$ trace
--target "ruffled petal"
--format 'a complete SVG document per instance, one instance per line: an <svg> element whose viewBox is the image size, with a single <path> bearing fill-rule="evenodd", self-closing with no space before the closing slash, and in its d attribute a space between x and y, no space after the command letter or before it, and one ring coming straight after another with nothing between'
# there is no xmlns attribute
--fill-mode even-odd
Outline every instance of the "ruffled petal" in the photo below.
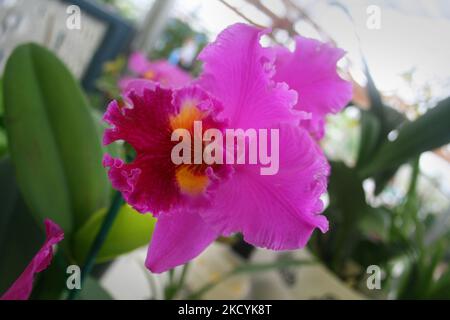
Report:
<svg viewBox="0 0 450 320"><path fill-rule="evenodd" d="M122 193L124 198L133 208L142 213L152 212L156 216L162 211L170 210L170 208L181 204L181 197L178 186L173 178L175 174L175 170L170 162L161 161L155 162L155 158L148 154L138 155L132 163L126 163L120 159L114 158L106 154L103 161L103 165L109 168L108 175L114 188Z"/></svg>
<svg viewBox="0 0 450 320"><path fill-rule="evenodd" d="M146 262L146 266L151 272L160 273L166 271L189 261L197 256L211 243L218 237L218 234L211 229L202 219L197 213L190 211L175 211L159 216L148 251Z"/></svg>
<svg viewBox="0 0 450 320"><path fill-rule="evenodd" d="M301 126L307 130L316 140L320 140L324 137L325 133L326 115L316 114L310 114L310 118L309 119L305 119L301 121Z"/></svg>
<svg viewBox="0 0 450 320"><path fill-rule="evenodd" d="M102 143L107 144L119 140L123 140L128 142L134 147L136 151L146 150L153 148L158 148L159 144L167 141L166 136L168 133L170 142L169 119L169 115L175 113L175 109L172 104L172 91L163 89L155 86L153 89L142 87L137 92L133 91L126 97L132 106L121 106L116 100L110 103L102 119L112 127L107 129L106 128Z"/></svg>
<svg viewBox="0 0 450 320"><path fill-rule="evenodd" d="M221 109L220 105L216 105L217 101L211 98L201 89L195 86L174 91L162 88L154 83L138 81L135 87L125 99L125 106L120 106L115 100L110 104L103 118L111 127L105 130L103 141L105 145L118 140L124 140L133 147L136 153L135 159L129 163L105 154L103 165L109 168L108 175L114 188L120 191L127 202L137 210L143 213L150 212L157 216L162 212L169 211L180 206L192 205L197 208L209 204L210 191L219 180L228 175L226 166L220 165L191 165L175 164L171 159L172 150L178 142L170 140L176 125L187 126L187 130L192 130L194 121L201 120L205 129L209 127L220 129L225 125L215 118L217 111Z"/></svg>
<svg viewBox="0 0 450 320"><path fill-rule="evenodd" d="M103 118L112 127L105 130L103 143L108 144L117 140L123 140L130 144L136 152L136 156L133 162L129 163L105 155L103 163L105 167L109 167L108 175L114 188L122 192L125 200L137 210L143 212L153 211L156 215L160 211L167 210L180 201L179 189L174 179L175 169L170 157L172 148L170 122L169 116L175 113L175 108L172 103L172 91L157 87L153 90L147 89L141 93L131 92L127 99L132 103L132 107L120 106L115 100L110 104Z"/></svg>
<svg viewBox="0 0 450 320"><path fill-rule="evenodd" d="M220 34L215 42L209 45L200 53L199 57L204 63L203 72L198 83L221 102L224 108L223 117L229 119L229 126L233 128L267 128L280 123L298 123L300 116L292 108L296 101L296 93L284 84L277 84L271 80L273 73L273 63L275 55L273 50L262 47L259 42L262 35L266 32L254 27L243 24L236 24L229 27Z"/></svg>
<svg viewBox="0 0 450 320"><path fill-rule="evenodd" d="M44 244L24 271L8 290L0 299L1 300L27 300L32 292L34 278L35 274L41 272L47 268L51 262L53 255L53 246L63 240L64 236L63 230L56 224L47 218L45 221L46 233L46 240Z"/></svg>
<svg viewBox="0 0 450 320"><path fill-rule="evenodd" d="M260 175L260 165L236 165L233 177L218 187L215 199L210 210L200 211L201 216L216 230L222 234L227 235L241 231L246 241L256 246L278 250L295 249L303 247L316 227L325 233L328 229L328 220L319 213L324 209L320 197L326 190L329 166L325 157L307 131L296 125L284 125L279 128L279 142L280 158L278 174L272 175Z"/></svg>
<svg viewBox="0 0 450 320"><path fill-rule="evenodd" d="M280 47L276 49L277 55L275 66L276 66L276 72L274 76L274 81L286 82L290 88L296 90L299 96L295 109L312 113L312 119L304 122L308 129L312 131L316 138L322 138L323 134L324 116L330 113L337 113L352 99L352 87L351 82L344 80L338 75L336 65L339 60L344 56L345 52L341 49L334 47L330 44L323 43L317 40L297 36L296 39L296 48L294 52L291 52L285 48Z"/></svg>

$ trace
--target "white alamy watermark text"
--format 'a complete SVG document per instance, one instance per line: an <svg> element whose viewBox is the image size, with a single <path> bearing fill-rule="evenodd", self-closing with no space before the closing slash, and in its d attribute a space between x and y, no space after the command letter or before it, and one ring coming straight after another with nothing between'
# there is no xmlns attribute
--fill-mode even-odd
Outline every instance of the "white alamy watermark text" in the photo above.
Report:
<svg viewBox="0 0 450 320"><path fill-rule="evenodd" d="M171 154L172 162L177 165L186 164L204 164L208 165L219 164L260 164L260 175L274 175L278 173L279 167L279 129L225 129L223 133L220 129L209 128L203 132L202 121L194 121L193 132L183 128L175 129L172 133L171 140L178 142L173 148Z"/></svg>

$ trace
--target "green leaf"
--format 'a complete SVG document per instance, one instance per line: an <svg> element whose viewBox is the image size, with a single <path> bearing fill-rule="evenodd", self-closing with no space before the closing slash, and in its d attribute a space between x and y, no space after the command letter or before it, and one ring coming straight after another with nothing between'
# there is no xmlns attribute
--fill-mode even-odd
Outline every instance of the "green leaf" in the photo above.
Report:
<svg viewBox="0 0 450 320"><path fill-rule="evenodd" d="M381 126L381 132L385 131L386 118L385 109L380 92L378 90L374 82L368 67L367 63L363 57L365 69L365 73L367 80L367 90L370 103L370 112L377 117Z"/></svg>
<svg viewBox="0 0 450 320"><path fill-rule="evenodd" d="M91 277L87 277L87 279L85 280L79 296L78 300L111 300L113 299L111 295L105 290L97 280Z"/></svg>
<svg viewBox="0 0 450 320"><path fill-rule="evenodd" d="M124 205L120 210L108 235L103 246L98 255L96 262L101 263L145 245L149 243L153 232L156 220L149 214L140 214L127 205ZM90 219L76 234L74 240L74 252L76 260L81 263L84 261L106 215L106 209L102 209L94 214Z"/></svg>
<svg viewBox="0 0 450 320"><path fill-rule="evenodd" d="M391 107L387 106L383 103L381 94L376 87L365 60L364 60L366 79L367 77L367 87L370 104L370 111L362 111L361 122L361 140L357 165L358 169L371 162L373 156L383 142L387 141L387 135L393 130L398 128L407 119L404 115ZM377 173L373 176L375 180L376 186L375 194L379 194L398 170L398 166Z"/></svg>
<svg viewBox="0 0 450 320"><path fill-rule="evenodd" d="M393 167L393 168L381 171L374 174L373 177L375 181L375 190L373 194L378 195L383 191L386 186L396 174L399 168L399 166L398 166Z"/></svg>
<svg viewBox="0 0 450 320"><path fill-rule="evenodd" d="M420 252L418 257L412 257L410 264L403 276L397 294L397 299L440 299L449 298L450 296L448 291L444 293L439 289L446 287L448 288L448 281L445 274L437 280L434 279L438 265L443 261L443 257L445 253L443 246L439 245L437 246L428 248L424 251Z"/></svg>
<svg viewBox="0 0 450 320"><path fill-rule="evenodd" d="M363 177L369 176L379 171L393 168L426 151L432 150L450 142L450 127L449 123L450 115L450 97L438 103L438 105L416 120L405 124L399 129L397 138L393 141L386 141L379 149L370 163L365 166L360 170Z"/></svg>
<svg viewBox="0 0 450 320"><path fill-rule="evenodd" d="M383 241L388 241L389 234L389 230L390 216L393 214L387 209L383 207L375 208L368 206L365 215L359 220L358 227L363 234L377 238L381 239Z"/></svg>
<svg viewBox="0 0 450 320"><path fill-rule="evenodd" d="M11 155L15 166L18 183L23 195L31 210L41 220L44 216L52 219L62 227L67 235L77 226L83 225L91 213L107 205L109 191L109 184L104 170L101 165L102 151L96 127L86 101L79 86L62 62L51 52L35 44L26 44L16 48L7 63L4 76L4 95L5 121Z"/></svg>
<svg viewBox="0 0 450 320"><path fill-rule="evenodd" d="M314 260L292 259L281 259L276 261L267 263L252 263L244 264L239 266L233 270L232 274L250 273L259 272L265 272L273 270L287 268L292 267L296 267L304 265L310 265L318 263Z"/></svg>
<svg viewBox="0 0 450 320"><path fill-rule="evenodd" d="M380 122L376 116L369 112L361 109L361 128L360 141L358 153L357 168L363 164L368 162L376 149L380 138L381 127Z"/></svg>
<svg viewBox="0 0 450 320"><path fill-rule="evenodd" d="M377 146L371 156L372 157L379 148L382 143L388 140L387 135L392 131L399 128L407 119L404 115L391 107L387 106L384 106L385 120L385 132L381 133L378 141ZM394 176L400 166L400 165L389 169L378 172L373 176L376 185L375 190L375 196L381 193L389 182ZM363 166L361 163L359 167Z"/></svg>
<svg viewBox="0 0 450 320"><path fill-rule="evenodd" d="M32 294L30 299L35 300L52 300L63 299L67 289L66 281L69 275L67 272L67 268L70 264L66 258L60 245L53 258L51 263L46 270L40 273L34 283Z"/></svg>
<svg viewBox="0 0 450 320"><path fill-rule="evenodd" d="M10 286L21 274L42 246L45 240L44 225L44 221L36 222L21 196L13 174L13 166L8 158L3 158L0 162L0 203L3 203L0 212L0 295L7 290ZM39 274L36 278L32 294L31 299L59 299L65 287L66 276L65 268L68 264L65 258L64 245L61 245L48 268ZM63 243L68 240L63 240Z"/></svg>
<svg viewBox="0 0 450 320"><path fill-rule="evenodd" d="M381 94L376 87L365 60L364 60L366 79L367 77L367 87L370 104L370 111L362 111L361 122L361 139L357 164L358 169L371 162L374 154L378 151L379 147L387 140L387 135L393 130L398 128L406 119L404 115L391 107L387 106L383 103ZM378 195L392 178L398 170L398 166L380 172L376 172L373 176L376 185L375 194Z"/></svg>
<svg viewBox="0 0 450 320"><path fill-rule="evenodd" d="M7 141L6 136L2 128L0 126L0 157L4 156L7 152Z"/></svg>
<svg viewBox="0 0 450 320"><path fill-rule="evenodd" d="M408 121L408 120L404 114L391 107L385 105L384 108L384 112L386 116L386 129L387 133L391 132L393 130L397 129L404 123ZM386 136L382 137L386 139Z"/></svg>
<svg viewBox="0 0 450 320"><path fill-rule="evenodd" d="M447 269L441 277L434 283L430 293L427 297L427 299L450 299L450 270L448 267Z"/></svg>
<svg viewBox="0 0 450 320"><path fill-rule="evenodd" d="M375 84L371 75L365 59L363 57L365 69L365 73L367 80L367 89L370 103L370 107L369 112L373 115L379 120L380 126L380 138L386 137L388 133L399 126L402 122L406 120L405 116L401 113L391 107L388 106L383 103L382 97Z"/></svg>
<svg viewBox="0 0 450 320"><path fill-rule="evenodd" d="M1 202L0 214L0 295L5 292L24 270L41 246L45 240L45 236L43 230L38 226L30 213L21 196L15 181L12 164L9 159L4 158L0 160L0 204Z"/></svg>
<svg viewBox="0 0 450 320"><path fill-rule="evenodd" d="M325 234L321 234L317 233L316 237L319 244L319 253L321 257L329 266L334 271L339 273L343 267L345 262L351 255L359 239L360 233L358 226L360 221L364 215L368 213L370 209L365 200L365 194L362 187L362 183L355 170L340 162L332 162L331 174L328 188L330 203L324 214L333 223L333 227Z"/></svg>

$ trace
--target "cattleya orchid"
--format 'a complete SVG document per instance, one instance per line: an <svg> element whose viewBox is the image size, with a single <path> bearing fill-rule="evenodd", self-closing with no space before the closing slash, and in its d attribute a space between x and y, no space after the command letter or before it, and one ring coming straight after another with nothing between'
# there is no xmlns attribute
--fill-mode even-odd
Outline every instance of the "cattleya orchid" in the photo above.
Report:
<svg viewBox="0 0 450 320"><path fill-rule="evenodd" d="M23 272L7 291L4 295L0 297L0 300L27 300L32 292L34 278L35 274L43 271L50 265L53 255L53 246L63 240L64 234L61 228L51 220L47 219L45 220L46 236L46 241Z"/></svg>
<svg viewBox="0 0 450 320"><path fill-rule="evenodd" d="M128 163L105 154L104 165L109 168L108 174L114 188L120 191L127 202L142 213L152 212L158 219L148 251L146 266L153 272L162 272L193 259L218 237L241 233L245 241L256 246L277 250L304 248L315 227L326 233L329 221L322 214L323 204L320 198L326 191L330 167L321 149L309 132L310 126L304 122L320 119L329 111L337 111L350 100L351 85L336 75L336 63L341 51L303 38L298 38L296 53L290 53L278 48L265 48L260 45L260 38L267 32L245 24L236 24L223 31L216 40L201 52L199 58L204 64L203 74L188 86L171 88L147 81L131 81L122 106L116 100L110 103L103 119L111 126L106 129L103 142L107 144L123 139L135 149L136 158ZM177 142L171 140L173 131L182 128L194 133L194 123L202 121L202 129L214 128L222 131L228 129L275 129L279 132L277 142L269 137L269 144L277 143L279 147L279 170L273 175L260 175L261 163L251 164L207 163L175 164L170 155ZM277 64L282 72L278 75Z"/></svg>
<svg viewBox="0 0 450 320"><path fill-rule="evenodd" d="M186 72L177 66L172 64L165 60L148 61L143 53L139 52L135 52L130 57L128 64L128 69L133 73L133 77L124 77L119 82L119 86L122 92L127 92L130 87L130 82L136 79L151 80L159 83L163 86L174 87L181 87L189 84L192 80L191 76Z"/></svg>

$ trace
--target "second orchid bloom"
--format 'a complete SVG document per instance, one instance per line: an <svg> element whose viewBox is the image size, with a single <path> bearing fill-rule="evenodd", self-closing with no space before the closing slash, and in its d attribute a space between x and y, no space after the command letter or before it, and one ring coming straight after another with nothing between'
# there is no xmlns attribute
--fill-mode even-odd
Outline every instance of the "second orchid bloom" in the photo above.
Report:
<svg viewBox="0 0 450 320"><path fill-rule="evenodd" d="M218 237L241 233L245 241L256 246L277 250L297 249L305 246L315 227L326 233L329 221L321 214L323 207L320 196L326 192L330 167L316 140L323 136L325 114L338 112L350 101L352 93L351 84L339 77L336 71L336 63L344 55L341 50L314 40L298 37L295 53L282 48L262 48L260 38L266 32L244 24L236 24L223 31L216 40L202 51L199 58L204 63L202 75L188 85L180 88L179 84L163 84L142 80L128 82L124 106L113 100L103 118L111 126L105 131L104 144L123 139L137 152L135 159L128 163L108 155L103 160L113 187L121 192L127 202L142 213L151 213L159 218L148 251L146 266L153 272L162 272L193 259ZM195 122L202 122L202 135L212 128L223 132L228 129L257 130L278 130L277 140L268 134L268 144L277 144L279 152L278 171L272 175L260 175L262 163L174 163L170 155L177 142L172 137L173 130L182 129L194 134ZM208 143L202 142L201 149L207 148Z"/></svg>

